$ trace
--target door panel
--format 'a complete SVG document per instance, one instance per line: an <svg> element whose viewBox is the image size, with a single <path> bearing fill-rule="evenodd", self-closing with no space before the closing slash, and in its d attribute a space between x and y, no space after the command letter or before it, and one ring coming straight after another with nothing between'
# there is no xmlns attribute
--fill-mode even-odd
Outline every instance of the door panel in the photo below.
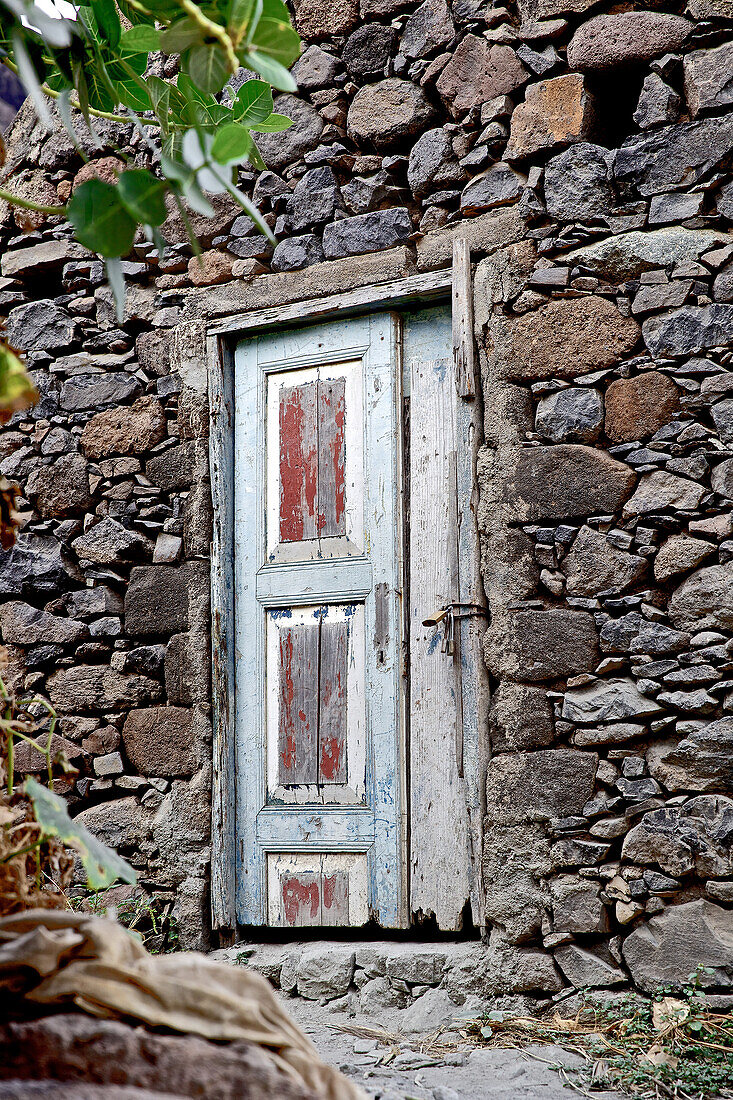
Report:
<svg viewBox="0 0 733 1100"><path fill-rule="evenodd" d="M362 924L372 916L386 927L403 927L406 921L404 801L404 714L400 703L401 649L400 379L397 318L382 315L250 339L237 348L235 387L235 520L237 795L238 860L237 915L240 924L307 925Z"/></svg>

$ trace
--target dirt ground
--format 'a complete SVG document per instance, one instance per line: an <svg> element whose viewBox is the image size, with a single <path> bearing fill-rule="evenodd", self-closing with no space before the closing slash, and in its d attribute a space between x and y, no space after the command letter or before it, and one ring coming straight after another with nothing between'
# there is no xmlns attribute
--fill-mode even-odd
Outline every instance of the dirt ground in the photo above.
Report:
<svg viewBox="0 0 733 1100"><path fill-rule="evenodd" d="M551 1067L556 1064L568 1068L580 1064L581 1057L554 1046L534 1045L525 1049L481 1049L461 1041L457 1031L448 1049L423 1053L424 1043L415 1035L403 1037L393 1046L383 1045L373 1038L354 1035L353 1030L381 1028L396 1036L399 1029L399 1013L385 1013L384 1019L366 1018L349 1019L328 1013L316 1002L284 997L287 1010L316 1046L323 1059L357 1082L371 1100L568 1100L577 1093L563 1082L561 1073ZM595 1100L622 1100L618 1093L594 1093Z"/></svg>

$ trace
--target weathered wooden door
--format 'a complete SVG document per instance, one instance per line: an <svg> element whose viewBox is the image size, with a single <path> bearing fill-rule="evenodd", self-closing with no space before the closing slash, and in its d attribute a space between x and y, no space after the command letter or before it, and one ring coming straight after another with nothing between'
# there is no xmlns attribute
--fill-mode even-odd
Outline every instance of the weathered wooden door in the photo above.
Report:
<svg viewBox="0 0 733 1100"><path fill-rule="evenodd" d="M400 383L397 318L381 315L249 339L239 347L236 359L235 430L235 590L237 633L236 711L237 725L238 920L243 924L301 925L361 925L373 917L386 927L400 927L406 920L404 796L404 714L401 705Z"/></svg>
<svg viewBox="0 0 733 1100"><path fill-rule="evenodd" d="M467 901L479 919L480 801L477 670L480 636L475 617L454 617L475 600L478 555L470 503L473 483L476 403L459 403L454 377L449 309L439 307L407 315L377 315L250 338L237 348L235 384L235 514L237 918L241 925L303 926L362 925L372 918L386 928L407 927L412 920L434 917L441 928L460 928ZM446 645L447 618L426 627L423 621L450 608L454 628Z"/></svg>

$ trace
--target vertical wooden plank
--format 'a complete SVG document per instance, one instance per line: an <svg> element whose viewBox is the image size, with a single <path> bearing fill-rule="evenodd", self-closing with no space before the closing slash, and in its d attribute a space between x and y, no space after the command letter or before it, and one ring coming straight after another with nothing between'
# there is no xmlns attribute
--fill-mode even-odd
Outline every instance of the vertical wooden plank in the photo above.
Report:
<svg viewBox="0 0 733 1100"><path fill-rule="evenodd" d="M317 528L319 537L330 537L345 534L345 378L333 380L318 380L318 487Z"/></svg>
<svg viewBox="0 0 733 1100"><path fill-rule="evenodd" d="M345 784L347 776L347 622L332 622L325 618L321 622L319 677L319 723L318 738L319 784Z"/></svg>
<svg viewBox="0 0 733 1100"><path fill-rule="evenodd" d="M282 786L316 783L318 779L318 676L319 626L283 626L280 634L278 751L279 755L279 781Z"/></svg>
<svg viewBox="0 0 733 1100"><path fill-rule="evenodd" d="M474 398L476 393L475 350L473 328L473 299L472 295L470 249L466 238L456 238L453 243L452 296L452 338L456 385L459 396L468 399Z"/></svg>
<svg viewBox="0 0 733 1100"><path fill-rule="evenodd" d="M209 447L213 517L212 558L211 564L212 610L213 765L211 894L212 926L220 930L235 930L236 924L234 869L236 857L235 787L234 779L236 764L235 748L234 593L233 559L234 529L234 509L231 489L234 473L233 357L227 344L217 338L207 340L207 354L210 419Z"/></svg>
<svg viewBox="0 0 733 1100"><path fill-rule="evenodd" d="M281 877L281 892L284 923L291 927L300 927L317 926L321 924L321 876L320 872L312 872L284 873Z"/></svg>
<svg viewBox="0 0 733 1100"><path fill-rule="evenodd" d="M324 871L321 877L321 925L326 926L347 926L349 922L349 877L347 871L335 871L329 874Z"/></svg>
<svg viewBox="0 0 733 1100"><path fill-rule="evenodd" d="M318 458L317 382L281 389L279 415L280 440L280 542L289 542L314 539L317 535Z"/></svg>
<svg viewBox="0 0 733 1100"><path fill-rule="evenodd" d="M453 930L461 927L462 912L470 894L468 817L463 782L459 774L457 746L462 731L459 654L442 652L443 625L425 628L423 621L458 598L458 545L456 487L455 373L453 360L445 356L450 339L446 312L436 309L408 316L405 327L405 353L410 366L410 451L409 474L410 508L410 698L411 910L426 917L434 913L440 929Z"/></svg>

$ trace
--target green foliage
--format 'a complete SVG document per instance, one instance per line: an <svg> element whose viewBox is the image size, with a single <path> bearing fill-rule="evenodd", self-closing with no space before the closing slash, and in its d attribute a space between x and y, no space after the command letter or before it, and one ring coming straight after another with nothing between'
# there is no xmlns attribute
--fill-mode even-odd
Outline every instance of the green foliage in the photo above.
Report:
<svg viewBox="0 0 733 1100"><path fill-rule="evenodd" d="M78 852L86 872L89 887L94 890L105 889L118 879L133 885L136 881L136 874L132 867L114 851L101 842L84 826L70 818L64 800L31 777L25 781L25 793L32 802L36 819L42 830L43 838L57 837L65 844Z"/></svg>

